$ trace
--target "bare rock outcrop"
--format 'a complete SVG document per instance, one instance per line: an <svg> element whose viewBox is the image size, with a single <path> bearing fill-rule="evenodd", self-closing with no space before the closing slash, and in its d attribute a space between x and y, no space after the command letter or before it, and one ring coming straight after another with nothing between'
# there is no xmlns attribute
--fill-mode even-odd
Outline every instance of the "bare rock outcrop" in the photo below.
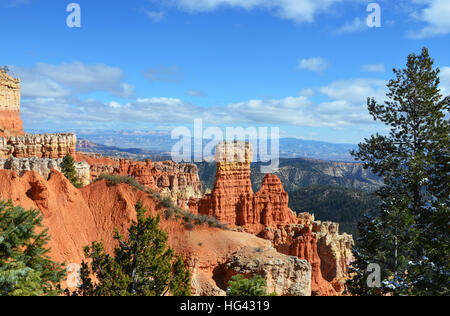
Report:
<svg viewBox="0 0 450 316"><path fill-rule="evenodd" d="M77 161L85 161L90 165L91 181L95 181L101 174L105 174L127 176L132 176L140 183L146 187L160 193L162 197L169 199L176 205L186 210L189 210L189 203L190 199L198 199L202 197L202 186L198 174L198 167L193 164L180 164L171 161L155 162L148 160L144 162L125 159L114 159L97 155L81 153L77 153L76 158Z"/></svg>
<svg viewBox="0 0 450 316"><path fill-rule="evenodd" d="M323 222L317 221L313 223L313 231L317 237L318 253L321 260L321 269L323 277L328 281L332 283L336 291L341 292L344 290L344 284L348 275L348 269L353 259L353 255L352 250L354 245L354 241L352 236L345 233L339 235L339 225L331 222Z"/></svg>
<svg viewBox="0 0 450 316"><path fill-rule="evenodd" d="M57 159L62 158L68 154L75 155L76 135L67 133L61 134L51 134L35 135L25 134L23 130L23 124L20 115L20 80L12 77L3 71L0 71L0 158L9 158L13 157L20 158L28 158L32 157Z"/></svg>
<svg viewBox="0 0 450 316"><path fill-rule="evenodd" d="M16 172L20 177L29 171L34 171L44 178L44 179L48 179L50 175L52 170L56 170L61 172L61 164L64 159L36 158L37 157L29 158L17 158L13 157L6 159L0 159L0 170L10 170ZM75 167L78 181L83 185L88 185L90 182L90 169L89 165L85 162L76 162Z"/></svg>
<svg viewBox="0 0 450 316"><path fill-rule="evenodd" d="M253 151L250 144L239 142L233 142L229 143L225 142L219 144L216 148L217 171L215 184L211 194L206 196L198 202L198 213L204 215L214 217L231 227L236 226L242 226L243 222L242 210L248 210L252 208L253 191L250 179L250 167L253 155Z"/></svg>
<svg viewBox="0 0 450 316"><path fill-rule="evenodd" d="M246 247L241 249L230 258L225 265L226 275L226 280L230 280L233 275L241 274L249 278L258 275L262 276L266 281L267 285L267 291L270 293L275 293L280 296L311 296L311 265L306 260L302 260L294 256L290 256L279 253L273 248L267 248L265 249L259 248Z"/></svg>
<svg viewBox="0 0 450 316"><path fill-rule="evenodd" d="M75 156L76 135L71 133L61 133L59 134L50 134L15 136L8 138L8 144L14 148L13 154L12 155L17 158L27 158L31 157L46 158L52 158L54 159L63 158L68 154Z"/></svg>
<svg viewBox="0 0 450 316"><path fill-rule="evenodd" d="M23 124L20 115L20 80L12 77L3 71L0 71L0 136L12 136L23 135Z"/></svg>
<svg viewBox="0 0 450 316"><path fill-rule="evenodd" d="M281 182L277 176L269 174L265 177L260 191L254 194L250 179L250 167L253 156L253 151L249 143L241 142L225 142L219 144L216 150L217 169L216 180L213 191L198 202L198 213L216 218L231 227L243 227L246 231L258 235L265 227L275 227L280 224L291 223L296 220L296 215L288 208L289 196L285 191Z"/></svg>
<svg viewBox="0 0 450 316"><path fill-rule="evenodd" d="M313 295L335 295L342 292L345 279L347 275L348 265L352 258L351 251L353 240L350 235L339 235L337 224L316 222L313 216L308 213L297 215L289 209L289 198L279 178L275 175L265 175L260 191L253 195L250 180L250 168L252 153L250 144L239 142L219 144L216 156L218 169L215 186L212 192L199 200L191 200L188 207L192 213L215 217L232 228L254 234L271 241L274 246L280 253L306 260L311 264L311 286Z"/></svg>

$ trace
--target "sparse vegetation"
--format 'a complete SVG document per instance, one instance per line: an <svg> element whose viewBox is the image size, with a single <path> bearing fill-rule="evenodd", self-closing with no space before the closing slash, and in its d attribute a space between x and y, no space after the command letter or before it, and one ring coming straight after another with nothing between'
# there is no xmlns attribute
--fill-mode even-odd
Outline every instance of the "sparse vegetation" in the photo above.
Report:
<svg viewBox="0 0 450 316"><path fill-rule="evenodd" d="M62 172L65 176L72 184L74 186L77 188L81 188L82 184L79 182L77 177L74 158L69 154L65 156L61 165L61 170Z"/></svg>
<svg viewBox="0 0 450 316"><path fill-rule="evenodd" d="M203 215L196 215L186 211L173 204L170 198L164 197L160 194L144 187L143 185L136 181L134 177L103 174L98 177L96 181L106 180L112 186L124 183L129 185L135 189L147 193L152 198L158 201L160 206L167 209L164 212L165 219L168 220L173 218L178 219L182 219L185 223L189 223L200 226L207 225L210 227L228 230L227 226L219 222L216 218Z"/></svg>
<svg viewBox="0 0 450 316"><path fill-rule="evenodd" d="M194 229L195 227L196 226L191 223L186 223L185 228L189 231L195 230Z"/></svg>
<svg viewBox="0 0 450 316"><path fill-rule="evenodd" d="M32 296L57 295L61 293L60 288L60 283L64 279L65 273L63 266L51 260L48 256L49 251L48 244L50 238L46 231L42 226L43 217L39 211L35 210L26 210L19 206L14 206L12 201L6 201L0 200L0 296Z"/></svg>
<svg viewBox="0 0 450 316"><path fill-rule="evenodd" d="M268 294L267 291L267 284L264 278L258 275L253 277L252 279L247 279L242 275L235 275L229 283L229 287L227 291L227 296L235 297L242 296L276 296L276 293Z"/></svg>
<svg viewBox="0 0 450 316"><path fill-rule="evenodd" d="M174 214L174 213L173 209L167 209L167 211L166 209L164 213L165 215L165 219L168 220L172 218Z"/></svg>
<svg viewBox="0 0 450 316"><path fill-rule="evenodd" d="M102 242L95 242L89 247L85 247L84 251L87 262L83 261L80 273L81 284L75 292L66 291L67 295L74 296L164 296L168 295L179 296L189 296L191 291L191 275L185 263L181 257L176 258L173 249L167 246L168 238L167 234L159 228L160 220L159 216L153 218L140 202L136 205L137 221L133 221L126 237L122 236L116 231L114 238L118 244L112 256L106 253Z"/></svg>
<svg viewBox="0 0 450 316"><path fill-rule="evenodd" d="M136 181L134 177L126 176L122 176L105 174L101 174L96 180L96 181L100 181L105 180L107 181L109 185L114 186L125 183L134 188L141 191L146 191L146 188L142 185Z"/></svg>

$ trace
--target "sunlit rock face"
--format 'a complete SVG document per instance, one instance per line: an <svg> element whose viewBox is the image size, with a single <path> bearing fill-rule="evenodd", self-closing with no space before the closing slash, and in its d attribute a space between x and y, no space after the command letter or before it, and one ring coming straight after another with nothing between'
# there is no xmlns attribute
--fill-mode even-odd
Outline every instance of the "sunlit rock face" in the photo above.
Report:
<svg viewBox="0 0 450 316"><path fill-rule="evenodd" d="M20 115L20 80L12 77L4 72L0 70L0 136L10 136L23 135L23 124Z"/></svg>
<svg viewBox="0 0 450 316"><path fill-rule="evenodd" d="M17 158L14 157L6 159L0 159L0 170L9 170L15 172L19 177L30 171L34 171L45 179L49 178L52 170L55 170L61 172L61 166L63 159L37 158L36 157L30 158ZM85 162L76 162L74 166L75 166L76 174L78 182L84 186L90 184L90 166Z"/></svg>
<svg viewBox="0 0 450 316"><path fill-rule="evenodd" d="M196 201L190 201L190 212L215 217L233 229L250 233L269 240L278 252L305 260L311 265L311 294L316 295L335 295L341 293L344 289L343 285L348 274L348 266L353 257L351 251L353 244L352 236L338 234L338 225L334 223L324 223L315 221L314 216L306 213L297 216L289 207L289 197L277 175L267 174L264 179L261 188L257 193L253 193L250 177L250 167L253 155L253 151L249 143L236 142L218 144L216 152L217 170L215 186L211 193Z"/></svg>
<svg viewBox="0 0 450 316"><path fill-rule="evenodd" d="M71 133L57 134L49 134L35 135L25 134L23 130L23 124L20 115L20 80L12 77L4 72L0 70L0 158L9 158L13 157L20 158L31 158L31 157L56 159L62 158L68 154L75 155L76 135Z"/></svg>

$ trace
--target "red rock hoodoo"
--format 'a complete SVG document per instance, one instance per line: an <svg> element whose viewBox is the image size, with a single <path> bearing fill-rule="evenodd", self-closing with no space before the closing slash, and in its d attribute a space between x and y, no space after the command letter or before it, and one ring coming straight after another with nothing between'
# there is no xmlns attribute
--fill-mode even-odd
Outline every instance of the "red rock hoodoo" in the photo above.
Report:
<svg viewBox="0 0 450 316"><path fill-rule="evenodd" d="M80 263L83 258L83 247L94 241L102 240L109 252L114 248L113 231L117 228L123 235L135 217L134 204L140 200L153 215L162 214L164 209L159 202L144 192L123 184L111 187L104 181L97 181L79 190L72 186L66 178L53 167L67 154L75 155L78 162L77 173L84 184L96 179L101 174L132 176L143 185L159 193L184 209L196 214L211 216L228 225L233 231L200 227L188 232L183 223L178 221L163 220L162 226L169 233L170 243L177 253L186 259L193 273L193 292L198 295L224 295L225 277L240 271L223 270L226 265L230 269L243 269L249 273L263 273L271 287L282 295L335 295L342 292L352 254L353 238L347 234L339 234L338 224L315 221L311 214L297 215L289 209L289 198L279 178L274 175L266 175L260 190L254 194L250 178L250 170L253 154L250 144L242 142L223 143L218 145L216 152L217 168L216 181L212 193L203 197L197 166L193 164L179 164L170 161L162 162L122 160L76 153L76 138L75 134L33 135L24 134L20 117L20 81L0 71L0 167L9 170L0 170L0 196L26 208L40 209L44 216L44 225L49 228L52 259L69 263ZM276 269L271 266L274 248L278 251L277 259L289 265ZM264 258L257 267L253 265L253 256ZM277 283L281 275L286 284L284 287ZM288 256L298 257L294 263ZM299 273L291 275L293 269L297 269Z"/></svg>
<svg viewBox="0 0 450 316"><path fill-rule="evenodd" d="M220 143L216 149L217 171L216 181L212 193L197 201L190 204L191 212L209 216L215 217L230 227L254 234L271 241L279 252L306 260L312 265L312 278L311 283L312 293L316 295L334 295L342 291L347 272L348 265L351 258L352 237L345 234L339 235L337 231L331 232L327 230L331 223L316 222L313 216L306 214L296 215L289 207L289 197L277 175L267 174L259 191L254 195L250 180L250 167L252 160L253 152L250 144L241 142ZM327 276L326 280L323 275Z"/></svg>
<svg viewBox="0 0 450 316"><path fill-rule="evenodd" d="M31 157L56 159L62 158L68 154L75 155L76 136L73 134L63 134L25 135L22 121L20 117L20 80L12 77L3 71L0 71L0 158L31 158Z"/></svg>
<svg viewBox="0 0 450 316"><path fill-rule="evenodd" d="M20 80L12 77L0 70L0 136L16 136L23 135L23 124L20 115Z"/></svg>
<svg viewBox="0 0 450 316"><path fill-rule="evenodd" d="M179 164L173 161L153 162L150 159L144 162L125 159L114 159L95 154L76 153L76 160L79 162L87 162L90 166L90 171L91 181L95 181L101 174L128 176L134 177L139 183L152 190L160 193L162 197L170 199L173 203L186 210L190 207L188 205L191 198L196 199L202 197L202 186L198 174L198 167L193 164Z"/></svg>

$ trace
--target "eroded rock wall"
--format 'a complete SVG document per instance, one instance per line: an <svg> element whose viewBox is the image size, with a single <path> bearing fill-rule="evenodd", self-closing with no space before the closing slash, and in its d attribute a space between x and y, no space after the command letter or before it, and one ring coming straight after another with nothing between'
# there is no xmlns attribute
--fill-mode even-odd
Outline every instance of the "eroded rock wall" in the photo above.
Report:
<svg viewBox="0 0 450 316"><path fill-rule="evenodd" d="M202 195L202 185L199 178L197 165L191 164L180 164L171 161L155 162L148 160L144 162L125 159L115 159L92 154L78 153L76 156L77 161L85 161L90 165L91 177L91 181L95 181L101 174L106 174L126 176L132 176L140 183L148 188L158 192L165 198L169 199L176 205L186 210L189 210L189 203L190 199L199 199Z"/></svg>
<svg viewBox="0 0 450 316"><path fill-rule="evenodd" d="M68 154L74 156L76 152L75 145L76 147L76 135L71 133L62 133L58 134L29 134L22 136L15 136L8 138L8 144L13 147L13 157L20 158L28 158L32 157L43 158L50 158L54 159L63 158Z"/></svg>
<svg viewBox="0 0 450 316"><path fill-rule="evenodd" d="M0 170L7 170L14 171L19 177L23 176L26 172L30 171L34 171L44 178L44 179L48 179L50 175L52 170L56 170L61 172L61 164L63 160L62 158L58 159L42 158L17 158L13 157L6 159L0 159ZM75 165L78 181L83 185L88 185L90 182L90 166L85 162L76 162Z"/></svg>
<svg viewBox="0 0 450 316"><path fill-rule="evenodd" d="M248 278L252 278L256 275L262 276L266 281L268 294L275 293L280 296L311 296L311 264L306 260L302 260L296 257L282 254L278 252L273 248L260 248L246 247L241 249L230 258L225 265L226 281L228 282L234 275L241 274Z"/></svg>
<svg viewBox="0 0 450 316"><path fill-rule="evenodd" d="M339 235L337 224L331 223L323 223L315 221L314 216L306 213L297 215L289 209L289 197L277 175L265 175L261 188L257 193L253 194L250 181L250 169L252 150L249 143L234 142L218 144L216 158L218 167L216 181L213 191L198 201L190 201L190 208L191 212L214 217L231 227L237 230L248 232L269 240L280 253L306 260L311 264L311 286L313 295L335 295L343 291L343 285L347 276L348 265L352 258L351 251L353 244L353 238L347 234Z"/></svg>
<svg viewBox="0 0 450 316"><path fill-rule="evenodd" d="M229 143L226 142L219 144L216 148L217 171L215 184L211 194L206 196L199 201L198 213L204 215L214 217L231 227L244 225L245 217L251 217L248 213L252 208L252 201L254 194L250 179L250 167L253 155L253 151L250 144L239 142L233 142Z"/></svg>
<svg viewBox="0 0 450 316"><path fill-rule="evenodd" d="M0 136L8 136L23 135L23 124L20 115L20 80L12 77L4 72L0 70Z"/></svg>

